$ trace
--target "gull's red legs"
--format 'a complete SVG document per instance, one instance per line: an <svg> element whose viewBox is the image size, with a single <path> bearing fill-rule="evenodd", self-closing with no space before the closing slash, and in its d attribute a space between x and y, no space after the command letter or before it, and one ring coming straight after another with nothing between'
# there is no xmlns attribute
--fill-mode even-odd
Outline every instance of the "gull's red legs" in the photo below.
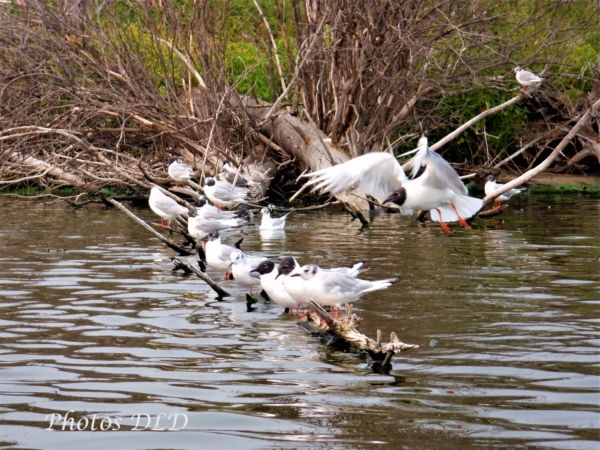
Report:
<svg viewBox="0 0 600 450"><path fill-rule="evenodd" d="M466 221L460 217L460 216L453 203L450 203L452 207L456 213L462 225L466 228L470 228L470 227Z"/></svg>
<svg viewBox="0 0 600 450"><path fill-rule="evenodd" d="M451 231L448 226L444 224L442 220L442 216L440 210L436 208L436 210L438 213L440 217L440 221L439 221L441 226L447 233L451 233Z"/></svg>

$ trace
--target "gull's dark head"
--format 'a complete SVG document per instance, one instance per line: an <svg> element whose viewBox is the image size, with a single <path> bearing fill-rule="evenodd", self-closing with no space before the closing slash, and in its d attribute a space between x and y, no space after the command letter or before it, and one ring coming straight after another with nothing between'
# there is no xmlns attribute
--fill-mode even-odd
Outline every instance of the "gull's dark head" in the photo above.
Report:
<svg viewBox="0 0 600 450"><path fill-rule="evenodd" d="M401 187L400 188L394 189L390 194L388 197L382 204L383 205L388 202L393 203L399 206L402 206L406 200L406 192L405 188Z"/></svg>
<svg viewBox="0 0 600 450"><path fill-rule="evenodd" d="M250 272L257 272L262 275L271 273L275 268L275 264L271 261L269 260L265 260L260 263L257 267L257 268Z"/></svg>
<svg viewBox="0 0 600 450"><path fill-rule="evenodd" d="M169 161L169 165L170 165L177 162L177 159L175 158L171 158Z"/></svg>
<svg viewBox="0 0 600 450"><path fill-rule="evenodd" d="M215 183L215 179L211 177L210 177L205 180L204 186L213 186L217 183Z"/></svg>
<svg viewBox="0 0 600 450"><path fill-rule="evenodd" d="M284 275L286 276L290 274L295 268L296 266L296 262L293 257L284 257L281 261L278 268L278 274L276 278L280 276L280 275Z"/></svg>
<svg viewBox="0 0 600 450"><path fill-rule="evenodd" d="M194 206L197 208L202 208L206 203L206 199L201 197L194 203Z"/></svg>
<svg viewBox="0 0 600 450"><path fill-rule="evenodd" d="M220 239L220 235L219 235L218 231L212 231L208 233L207 238L208 241L214 241Z"/></svg>
<svg viewBox="0 0 600 450"><path fill-rule="evenodd" d="M496 180L496 179L495 175L491 174L487 176L486 180L491 182L495 182Z"/></svg>
<svg viewBox="0 0 600 450"><path fill-rule="evenodd" d="M197 209L195 207L192 207L188 208L188 216L192 218L196 217L197 215Z"/></svg>

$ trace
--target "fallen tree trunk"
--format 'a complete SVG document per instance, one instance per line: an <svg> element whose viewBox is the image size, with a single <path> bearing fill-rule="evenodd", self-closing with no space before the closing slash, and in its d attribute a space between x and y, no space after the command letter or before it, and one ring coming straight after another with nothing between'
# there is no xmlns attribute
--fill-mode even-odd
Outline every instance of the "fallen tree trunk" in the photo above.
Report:
<svg viewBox="0 0 600 450"><path fill-rule="evenodd" d="M329 144L329 140L323 132L312 124L292 115L285 111L280 111L276 117L272 117L262 125L261 131L271 138L275 143L304 164L312 171L320 170L347 161L351 158L334 146ZM336 194L337 199L357 210L368 210L368 202L360 198L352 196L351 192L366 198L364 191L357 189ZM251 120L257 123L262 122L269 112L270 104L259 108L253 99L244 99L246 105L254 106L245 109Z"/></svg>

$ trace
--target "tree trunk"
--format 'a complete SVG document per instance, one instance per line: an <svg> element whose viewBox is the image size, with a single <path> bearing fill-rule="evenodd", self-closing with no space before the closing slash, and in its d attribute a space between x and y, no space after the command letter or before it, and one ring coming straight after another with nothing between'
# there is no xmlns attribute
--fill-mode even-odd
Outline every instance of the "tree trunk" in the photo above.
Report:
<svg viewBox="0 0 600 450"><path fill-rule="evenodd" d="M280 114L263 124L262 131L287 152L303 163L312 171L324 169L347 161L351 158L338 148L330 144L330 141L324 133L312 124L282 110ZM335 197L340 201L349 205L358 210L365 210L369 209L368 202L355 196L366 198L364 191L356 189L339 192ZM258 123L267 115L270 105L263 108L252 107L247 109L248 114ZM254 106L256 102L251 99L246 99L246 104Z"/></svg>

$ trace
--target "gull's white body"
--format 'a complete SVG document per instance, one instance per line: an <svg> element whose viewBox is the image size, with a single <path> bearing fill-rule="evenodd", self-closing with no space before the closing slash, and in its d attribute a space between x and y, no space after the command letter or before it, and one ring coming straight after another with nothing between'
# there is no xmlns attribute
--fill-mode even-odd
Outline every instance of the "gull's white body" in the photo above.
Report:
<svg viewBox="0 0 600 450"><path fill-rule="evenodd" d="M304 291L309 298L324 306L338 306L358 300L363 294L386 288L400 280L392 279L373 281L363 280L341 272L328 271L324 270L313 264L302 266L299 272L299 276L292 277L302 279Z"/></svg>
<svg viewBox="0 0 600 450"><path fill-rule="evenodd" d="M235 190L231 184L213 179L216 183L212 186L206 185L202 187L207 198L214 204L224 207L229 207L237 204L246 202L245 192L237 187Z"/></svg>
<svg viewBox="0 0 600 450"><path fill-rule="evenodd" d="M470 218L478 212L483 205L482 200L467 196L468 190L454 169L438 154L429 150L426 138L420 138L418 154L406 164L412 171L413 179L409 179L394 156L386 152L374 152L350 160L341 164L309 174L313 179L307 184L317 184L313 191L322 188L335 194L359 181L359 187L382 202L394 189L403 188L406 192L406 201L400 207L402 214L411 215L417 210L430 210L432 220L440 222L440 214L435 210L440 209L442 222L451 222L460 220L451 205L453 203L462 219ZM421 177L414 178L422 166L426 167Z"/></svg>
<svg viewBox="0 0 600 450"><path fill-rule="evenodd" d="M289 213L284 216L280 218L272 218L270 211L268 208L265 207L261 209L262 218L261 223L259 229L264 230L281 230L285 228L286 217L291 213Z"/></svg>
<svg viewBox="0 0 600 450"><path fill-rule="evenodd" d="M294 258L295 268L289 275L283 275L278 278L284 278L283 282L287 293L299 304L308 304L308 294L305 288L305 282L301 277L292 275L300 273L301 267L298 262ZM336 273L352 277L356 277L360 272L359 270L364 263L363 262L359 262L350 267L344 267L329 269L319 269L322 271Z"/></svg>
<svg viewBox="0 0 600 450"><path fill-rule="evenodd" d="M485 185L485 192L486 196L491 194L505 184L501 183L497 183L496 181L487 181ZM495 200L502 201L506 201L510 199L514 195L524 191L521 189L512 189L502 194Z"/></svg>
<svg viewBox="0 0 600 450"><path fill-rule="evenodd" d="M194 175L193 169L186 165L178 162L174 160L170 165L168 169L168 174L174 179L179 182L189 181L191 176Z"/></svg>
<svg viewBox="0 0 600 450"><path fill-rule="evenodd" d="M175 220L178 216L183 215L188 213L188 209L178 203L173 199L162 193L158 187L153 187L150 192L149 203L150 208L159 216L162 218L170 220Z"/></svg>
<svg viewBox="0 0 600 450"><path fill-rule="evenodd" d="M273 301L284 308L295 308L298 306L298 302L289 295L286 289L284 282L286 276L277 276L279 272L275 269L269 273L260 275L260 279L261 285L264 290Z"/></svg>
<svg viewBox="0 0 600 450"><path fill-rule="evenodd" d="M533 72L526 71L519 67L515 68L516 75L516 79L518 83L522 86L527 87L532 87L544 81L544 79L532 73Z"/></svg>
<svg viewBox="0 0 600 450"><path fill-rule="evenodd" d="M250 256L245 254L240 250L231 251L230 257L231 267L231 271L236 281L247 286L257 286L262 284L259 276L257 273L249 273L254 270L258 267L258 266L265 258Z"/></svg>
<svg viewBox="0 0 600 450"><path fill-rule="evenodd" d="M206 262L209 266L226 273L230 271L231 259L231 253L237 250L236 248L221 243L221 237L208 240L205 247Z"/></svg>

